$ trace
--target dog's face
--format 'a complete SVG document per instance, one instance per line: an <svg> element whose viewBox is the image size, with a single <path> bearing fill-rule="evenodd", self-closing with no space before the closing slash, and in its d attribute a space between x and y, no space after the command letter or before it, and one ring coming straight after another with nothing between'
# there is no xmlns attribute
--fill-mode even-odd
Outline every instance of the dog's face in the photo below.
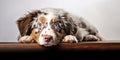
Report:
<svg viewBox="0 0 120 60"><path fill-rule="evenodd" d="M52 12L46 13L48 12L43 12L39 14L38 13L37 17L34 18L32 26L34 33L31 34L35 34L32 36L36 36L38 37L33 39L37 40L35 41L41 45L48 46L50 46L58 44L60 41L61 40L63 39L66 34L65 29L65 25L66 25L63 21L65 18L58 15L56 15Z"/></svg>

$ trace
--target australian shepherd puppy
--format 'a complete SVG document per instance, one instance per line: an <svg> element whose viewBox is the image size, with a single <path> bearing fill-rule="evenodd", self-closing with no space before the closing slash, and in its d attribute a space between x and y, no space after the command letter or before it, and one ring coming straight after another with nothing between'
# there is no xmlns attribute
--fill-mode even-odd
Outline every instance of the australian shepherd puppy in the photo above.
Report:
<svg viewBox="0 0 120 60"><path fill-rule="evenodd" d="M36 42L40 45L47 46L51 46L56 45L62 42L68 42L73 43L73 42L77 43L83 41L100 41L104 39L99 35L99 34L97 29L83 18L81 17L76 16L62 9L56 8L43 8L39 10L35 10L31 12L30 12L26 15L25 16L18 19L17 22L20 32L21 37L19 38L19 42L25 43L29 43Z"/></svg>

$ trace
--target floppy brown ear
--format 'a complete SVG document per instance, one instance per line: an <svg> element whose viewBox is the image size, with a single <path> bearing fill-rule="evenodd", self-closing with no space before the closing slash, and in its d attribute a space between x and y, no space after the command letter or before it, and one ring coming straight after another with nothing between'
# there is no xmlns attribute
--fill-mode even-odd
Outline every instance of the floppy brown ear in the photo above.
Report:
<svg viewBox="0 0 120 60"><path fill-rule="evenodd" d="M28 35L30 35L31 31L31 27L30 24L33 20L34 17L37 17L38 13L40 13L40 10L34 10L36 11L29 12L26 16L22 17L17 20L17 25L21 36Z"/></svg>
<svg viewBox="0 0 120 60"><path fill-rule="evenodd" d="M65 23L65 31L67 35L74 35L77 31L77 25L74 23L73 18L68 14L70 13L67 13L63 16L65 17L65 21L67 21L67 23Z"/></svg>

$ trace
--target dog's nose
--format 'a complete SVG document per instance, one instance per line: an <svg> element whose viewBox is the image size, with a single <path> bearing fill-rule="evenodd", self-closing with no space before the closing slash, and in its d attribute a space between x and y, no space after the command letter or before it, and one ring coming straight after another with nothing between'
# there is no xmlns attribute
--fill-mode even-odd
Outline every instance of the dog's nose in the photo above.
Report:
<svg viewBox="0 0 120 60"><path fill-rule="evenodd" d="M51 41L53 37L50 35L43 35L43 36L45 40L45 42L50 42Z"/></svg>

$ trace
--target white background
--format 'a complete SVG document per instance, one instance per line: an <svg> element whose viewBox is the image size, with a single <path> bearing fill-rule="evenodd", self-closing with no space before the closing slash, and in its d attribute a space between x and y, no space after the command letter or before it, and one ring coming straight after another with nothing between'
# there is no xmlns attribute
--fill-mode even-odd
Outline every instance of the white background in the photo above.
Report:
<svg viewBox="0 0 120 60"><path fill-rule="evenodd" d="M62 8L67 11L71 13L75 14L79 16L83 16L86 19L97 28L102 36L107 40L120 40L120 24L119 26L120 20L120 0L0 0L0 42L17 42L17 37L19 34L19 33L16 22L17 19L27 13L27 11L30 11L34 9L37 9L49 7Z"/></svg>

